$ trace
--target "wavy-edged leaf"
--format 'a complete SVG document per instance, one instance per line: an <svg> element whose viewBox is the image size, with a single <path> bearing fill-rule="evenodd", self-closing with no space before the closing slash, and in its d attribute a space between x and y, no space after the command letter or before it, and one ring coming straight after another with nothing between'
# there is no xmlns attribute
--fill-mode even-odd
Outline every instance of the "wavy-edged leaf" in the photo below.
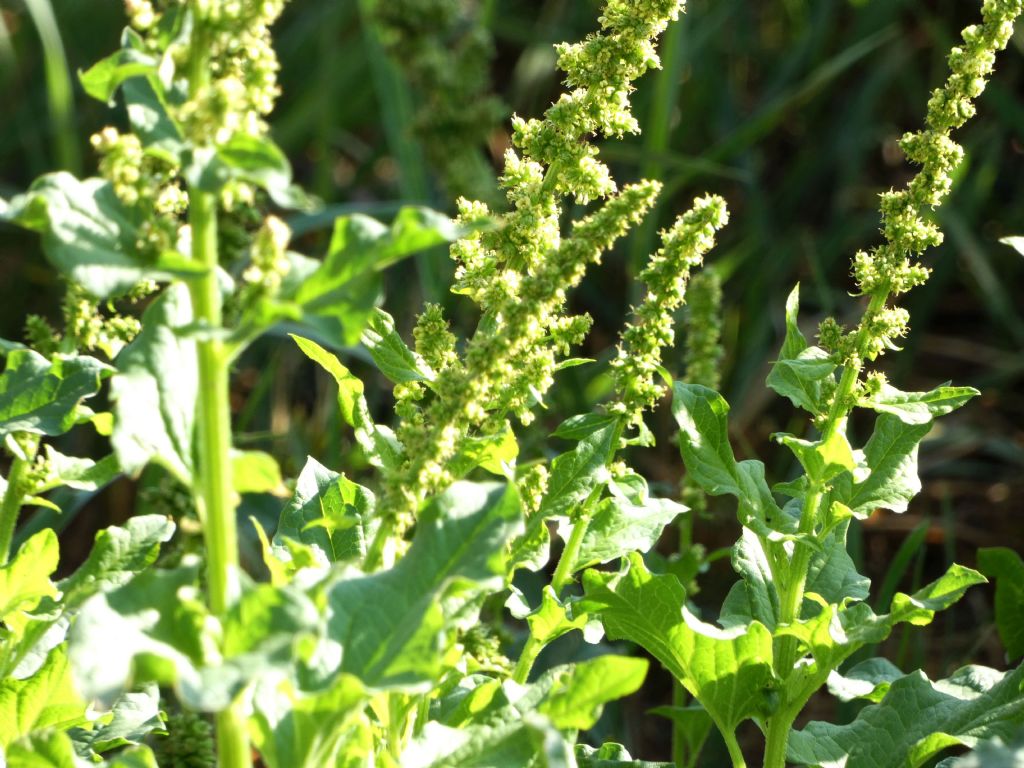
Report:
<svg viewBox="0 0 1024 768"><path fill-rule="evenodd" d="M51 651L43 665L36 673L25 679L6 678L0 681L0 745L5 747L20 738L28 735L33 731L55 726L71 727L85 720L86 707L84 702L75 690L67 657L63 647L57 647Z"/></svg>
<svg viewBox="0 0 1024 768"><path fill-rule="evenodd" d="M333 377L338 386L338 402L343 420L354 429L355 439L372 465L385 468L396 468L401 461L402 449L393 433L388 427L374 424L363 394L364 388L362 381L355 376L332 354L315 342L292 334L293 339L303 353Z"/></svg>
<svg viewBox="0 0 1024 768"><path fill-rule="evenodd" d="M118 372L111 382L111 397L114 402L115 422L111 441L120 464L126 473L136 475L151 461L163 465L185 484L190 484L194 465L193 452L194 421L199 384L194 341L177 334L174 330L192 322L191 302L186 286L177 284L168 287L144 312L142 332L121 352L117 360Z"/></svg>
<svg viewBox="0 0 1024 768"><path fill-rule="evenodd" d="M519 497L513 485L459 482L427 504L418 519L415 538L408 552L391 570L339 581L328 589L328 635L344 649L340 670L356 676L371 688L416 687L434 680L441 663L441 632L455 617L450 613L470 598L500 587L507 570L507 545L523 528Z"/></svg>
<svg viewBox="0 0 1024 768"><path fill-rule="evenodd" d="M624 556L633 551L647 552L656 544L665 526L687 510L685 506L667 499L647 498L643 504L634 504L623 498L610 497L601 501L592 516L573 567L574 572L595 564L609 562Z"/></svg>
<svg viewBox="0 0 1024 768"><path fill-rule="evenodd" d="M827 352L817 347L810 347L803 350L793 359L781 359L775 362L766 380L766 384L777 393L787 398L796 406L816 415L822 412L822 383L832 375L836 367L835 363Z"/></svg>
<svg viewBox="0 0 1024 768"><path fill-rule="evenodd" d="M918 768L947 748L958 745L973 746L983 739L1006 734L1024 720L1024 698L1020 694L1024 667L1006 674L982 667L965 667L946 680L932 682L919 671L894 681L881 703L865 707L853 722L843 727L816 721L790 735L788 761L803 765L851 768Z"/></svg>
<svg viewBox="0 0 1024 768"><path fill-rule="evenodd" d="M113 373L113 368L89 356L59 356L50 360L29 349L24 348L11 350L7 355L7 364L0 378L0 438L20 432L52 436L63 434L68 431L78 422L79 408L82 402L98 393L104 380Z"/></svg>
<svg viewBox="0 0 1024 768"><path fill-rule="evenodd" d="M729 737L744 719L766 715L770 708L770 691L775 685L771 634L763 624L756 622L729 630L723 630L699 620L687 610L685 592L676 578L670 575L653 575L646 569L640 556L633 554L620 572L612 574L589 570L584 575L585 598L579 607L600 617L610 639L627 639L643 647L662 663L705 708L721 731Z"/></svg>
<svg viewBox="0 0 1024 768"><path fill-rule="evenodd" d="M680 449L688 474L703 490L713 495L727 494L737 497L739 504L738 513L741 523L757 530L771 524L783 525L782 515L765 480L764 466L760 461L748 460L737 462L728 438L728 420L729 404L716 392L706 387L677 382L674 386L672 412L680 428Z"/></svg>
<svg viewBox="0 0 1024 768"><path fill-rule="evenodd" d="M879 413L886 413L896 416L906 424L925 424L937 417L945 415L959 408L972 398L980 395L979 391L972 387L954 387L946 385L927 392L903 392L887 384L883 384L879 391L866 398L862 398L858 403L861 407L869 408Z"/></svg>
<svg viewBox="0 0 1024 768"><path fill-rule="evenodd" d="M326 468L312 458L308 459L296 482L293 496L282 512L274 540L274 545L283 546L280 538L285 537L319 548L330 562L341 562L360 559L364 556L378 524L373 517L375 500L371 491Z"/></svg>
<svg viewBox="0 0 1024 768"><path fill-rule="evenodd" d="M433 381L435 374L422 358L408 347L396 331L393 317L377 307L371 314L361 339L368 350L377 367L388 379L397 384L419 381Z"/></svg>
<svg viewBox="0 0 1024 768"><path fill-rule="evenodd" d="M11 560L0 568L0 621L7 621L10 615L20 611L29 611L36 607L43 598L56 596L56 589L49 577L57 569L59 550L56 533L51 529L44 529L25 541Z"/></svg>
<svg viewBox="0 0 1024 768"><path fill-rule="evenodd" d="M995 603L995 619L1000 638L1011 660L1024 656L1024 561L1018 553L1006 547L981 548L978 553L979 570L984 574L995 579L996 586Z"/></svg>
<svg viewBox="0 0 1024 768"><path fill-rule="evenodd" d="M173 252L160 256L155 263L146 262L137 248L142 213L130 208L118 199L110 183L98 178L79 180L64 171L43 176L36 180L27 192L11 201L8 210L0 215L13 223L43 233L43 248L49 260L67 277L97 298L106 298L124 293L143 279L165 280L202 274L206 269Z"/></svg>

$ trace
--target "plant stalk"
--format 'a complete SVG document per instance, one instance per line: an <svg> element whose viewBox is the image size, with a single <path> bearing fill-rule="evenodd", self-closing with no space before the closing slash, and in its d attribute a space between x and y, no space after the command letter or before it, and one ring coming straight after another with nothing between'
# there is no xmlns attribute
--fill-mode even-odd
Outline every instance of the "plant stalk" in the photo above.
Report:
<svg viewBox="0 0 1024 768"><path fill-rule="evenodd" d="M856 356L845 365L826 420L821 429L821 440L826 441L834 436L845 424L850 411L853 395L862 370L868 334L866 323L862 320L855 341ZM784 578L776 582L784 584L780 600L780 625L792 624L798 618L803 602L807 577L812 553L809 546L798 544ZM768 720L765 768L784 768L788 737L795 715L788 712L785 706L794 702L783 702L783 709ZM814 535L821 511L821 505L826 487L821 477L808 477L810 485L803 503L799 528L801 534ZM784 680L789 677L795 664L798 645L796 637L785 636L780 641L775 659L775 672ZM886 305L890 291L882 290L872 296L863 318L870 318Z"/></svg>
<svg viewBox="0 0 1024 768"><path fill-rule="evenodd" d="M239 594L237 525L231 474L231 435L228 362L222 339L205 337L197 342L200 394L197 410L198 455L197 484L206 550L208 601L213 615L222 617ZM216 199L212 194L193 190L190 199L190 221L192 232L192 258L209 269L204 275L190 284L194 318L209 329L220 329L222 322L222 302L217 277L217 222ZM245 717L232 706L216 715L218 763L222 768L252 768Z"/></svg>
<svg viewBox="0 0 1024 768"><path fill-rule="evenodd" d="M6 565L10 556L10 550L19 514L25 497L24 486L26 474L30 466L30 460L14 456L9 472L6 490L0 503L0 566Z"/></svg>

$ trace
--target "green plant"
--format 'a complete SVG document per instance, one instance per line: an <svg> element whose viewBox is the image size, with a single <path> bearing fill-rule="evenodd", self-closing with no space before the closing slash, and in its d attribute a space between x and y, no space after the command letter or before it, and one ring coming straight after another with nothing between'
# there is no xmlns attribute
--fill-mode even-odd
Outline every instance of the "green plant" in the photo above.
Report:
<svg viewBox="0 0 1024 768"><path fill-rule="evenodd" d="M828 319L811 347L797 325L798 292L787 305L787 337L767 384L813 416L808 436L778 435L805 470L799 478L769 488L761 462L736 460L727 438L727 403L713 391L719 346L716 277L700 275L691 315L688 382L673 385L689 501L700 508L699 492L736 495L744 534L732 553L740 579L723 606L718 627L696 617L686 601L699 559L686 506L659 496L625 459L654 441L644 417L667 393L671 378L662 365L689 279L729 219L723 198L704 195L667 230L640 276L646 288L609 364L610 398L597 410L568 417L552 435L572 446L545 462L522 438L562 370L594 362L569 356L590 329L590 317L570 314L567 293L653 206L660 184L648 180L619 188L592 141L639 131L629 105L634 81L657 64L656 41L683 6L679 0L607 0L597 33L557 51L568 89L540 119L516 119L501 179L509 212L462 199L456 221L422 208L403 208L387 226L361 214L339 218L322 261L292 251L290 230L271 210L310 207L264 123L278 93L270 31L284 0L131 1L121 49L80 76L91 97L125 104L129 130L104 129L92 141L101 158L97 179L52 173L0 208L3 218L41 233L48 258L68 282L62 329L30 318L26 345L3 341L7 364L0 380L0 430L12 459L0 506L0 745L11 768L91 762L113 766L202 765L212 761L205 712L213 718L218 766L307 766L639 766L619 744L576 745L607 704L639 689L649 662L612 653L536 672L542 650L569 632L633 640L664 665L697 703L673 709L678 754L693 761L713 723L724 738L734 766L746 764L735 729L752 718L766 734L766 765L920 765L948 746L1009 734L1024 718L1019 676L971 666L936 684L879 659L842 667L859 648L882 641L897 623L925 624L983 577L959 565L914 595L895 594L889 613L876 616L845 547L850 521L882 506L900 512L918 489L916 450L934 418L959 407L977 392L961 386L904 394L863 369L906 331L907 314L888 302L928 276L912 259L940 236L923 215L946 194L961 153L948 134L965 120L1022 8L1020 0L985 0L983 25L969 28L950 60L955 74L930 102L927 130L904 138L903 150L924 169L905 191L883 195L884 245L853 261L868 312L850 333ZM255 580L239 568L238 513L247 497L281 494L282 472L272 455L232 447L230 367L256 338L284 331L337 384L339 417L352 433L354 466L337 473L310 457L289 490L272 537L254 520L268 580ZM144 471L157 475L144 496L178 518L144 514L100 533L87 563L59 582L54 531L35 533L7 562L20 512L60 486L89 489ZM382 270L416 252L448 242L457 267L453 289L480 309L477 330L460 341L439 305L426 305L407 343L380 304ZM360 379L338 358L360 340L379 372L394 384L395 425L376 423ZM792 726L812 694L826 684L838 697L875 701L847 726ZM84 424L110 439L111 455L96 461L60 455L49 442ZM666 573L653 573L642 556L677 521L682 555ZM516 572L545 571L554 528L565 542L538 597L519 591ZM846 435L854 407L876 412L874 436L858 451ZM517 655L503 639L503 602L527 629ZM108 380L111 413L87 406ZM893 713L914 717L914 727L892 732ZM990 554L992 569L1013 570L1012 561ZM573 220L568 203L594 206ZM160 713L160 687L176 714ZM594 567L620 561L618 573Z"/></svg>

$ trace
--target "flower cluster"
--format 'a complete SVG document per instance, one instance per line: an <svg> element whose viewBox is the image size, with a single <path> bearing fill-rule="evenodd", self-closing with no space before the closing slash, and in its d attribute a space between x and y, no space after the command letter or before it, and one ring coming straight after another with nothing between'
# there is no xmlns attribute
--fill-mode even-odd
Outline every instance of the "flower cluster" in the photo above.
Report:
<svg viewBox="0 0 1024 768"><path fill-rule="evenodd" d="M195 3L198 19L194 35L200 36L192 43L203 48L209 69L182 108L178 117L186 126L186 132L197 143L222 144L238 133L256 136L265 134L268 128L265 119L273 109L279 90L277 79L279 64L271 43L270 28L283 11L284 0L207 0ZM192 77L192 85L196 87L196 78Z"/></svg>
<svg viewBox="0 0 1024 768"><path fill-rule="evenodd" d="M889 190L881 196L882 232L886 241L869 252L858 252L853 259L853 271L860 293L884 298L904 293L926 281L930 270L914 260L927 249L942 242L942 235L937 226L925 218L926 212L939 204L951 190L953 172L963 158L963 150L949 135L975 114L974 100L982 93L993 70L996 52L1006 47L1016 18L1024 9L1023 0L985 0L982 10L983 22L963 29L963 45L953 48L949 57L951 73L944 86L936 89L929 100L925 129L902 136L900 145L909 160L922 168L905 190ZM882 301L877 308L867 314L856 332L843 337L832 320L822 328L821 341L842 360L852 360L855 356L870 360L895 346L895 340L906 334L908 318L903 310L887 308Z"/></svg>
<svg viewBox="0 0 1024 768"><path fill-rule="evenodd" d="M682 8L681 0L609 1L601 20L602 29L578 45L559 46L559 59L571 90L547 110L544 119L514 120L514 148L508 151L501 181L511 208L500 227L472 235L453 246L452 255L459 263L455 292L470 295L480 306L484 316L461 361L451 356L443 360L426 404L406 409L398 435L407 452L403 466L386 478L383 511L394 518L410 519L420 501L451 481L446 466L465 437L478 429L487 434L498 430L509 413L527 423L532 409L551 385L557 358L589 330L589 319L564 315L567 292L581 281L586 269L649 210L660 188L655 182L642 182L619 190L588 139L596 134L616 137L638 129L628 107L633 80L658 63L653 41ZM559 220L562 199L569 195L581 203L605 198L601 206L562 236ZM469 223L491 215L484 204L461 202L459 218ZM435 334L421 333L416 342L424 357ZM439 310L433 310L429 325L438 329Z"/></svg>
<svg viewBox="0 0 1024 768"><path fill-rule="evenodd" d="M651 409L664 394L664 387L655 382L663 349L672 345L674 338L674 313L683 303L691 270L701 264L704 256L714 245L716 232L728 222L728 214L725 201L719 196L708 196L695 200L693 207L679 218L671 229L662 233L662 246L639 277L647 284L647 294L643 302L635 309L633 322L625 328L616 358L612 362L614 384L618 399L610 410L625 415L631 424L640 425L644 410Z"/></svg>
<svg viewBox="0 0 1024 768"><path fill-rule="evenodd" d="M490 95L490 62L493 56L493 45L489 32L472 11L470 5L460 0L377 0L373 5L373 17L386 50L400 67L419 99L412 127L422 146L428 162L439 171L443 185L451 195L490 200L494 195L494 173L488 158L483 151L507 110L498 98Z"/></svg>
<svg viewBox="0 0 1024 768"><path fill-rule="evenodd" d="M686 334L685 351L686 382L718 390L721 382L721 364L724 352L721 342L722 322L722 285L720 276L713 270L702 270L693 276L687 289L687 311L684 324Z"/></svg>

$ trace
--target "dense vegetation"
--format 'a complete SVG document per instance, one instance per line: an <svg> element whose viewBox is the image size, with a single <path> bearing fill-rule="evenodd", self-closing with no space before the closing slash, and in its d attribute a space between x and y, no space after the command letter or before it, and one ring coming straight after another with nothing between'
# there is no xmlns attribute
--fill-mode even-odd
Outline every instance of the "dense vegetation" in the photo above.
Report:
<svg viewBox="0 0 1024 768"><path fill-rule="evenodd" d="M32 0L2 18L5 83L23 87L0 150L11 170L0 202L7 301L0 413L7 469L0 487L0 757L15 766L653 766L1010 766L1024 737L1021 539L1006 511L1020 498L1019 360L1024 325L1011 295L1021 210L1015 31L1021 0L991 0L966 8L722 3L609 0L599 8L426 0L338 3L126 0L127 23L115 53L90 50L119 22ZM997 525L970 523L978 488ZM528 44L538 29L580 42ZM947 233L972 279L959 288L954 258ZM28 41L39 31L41 77ZM75 52L90 54L71 78Z"/></svg>

